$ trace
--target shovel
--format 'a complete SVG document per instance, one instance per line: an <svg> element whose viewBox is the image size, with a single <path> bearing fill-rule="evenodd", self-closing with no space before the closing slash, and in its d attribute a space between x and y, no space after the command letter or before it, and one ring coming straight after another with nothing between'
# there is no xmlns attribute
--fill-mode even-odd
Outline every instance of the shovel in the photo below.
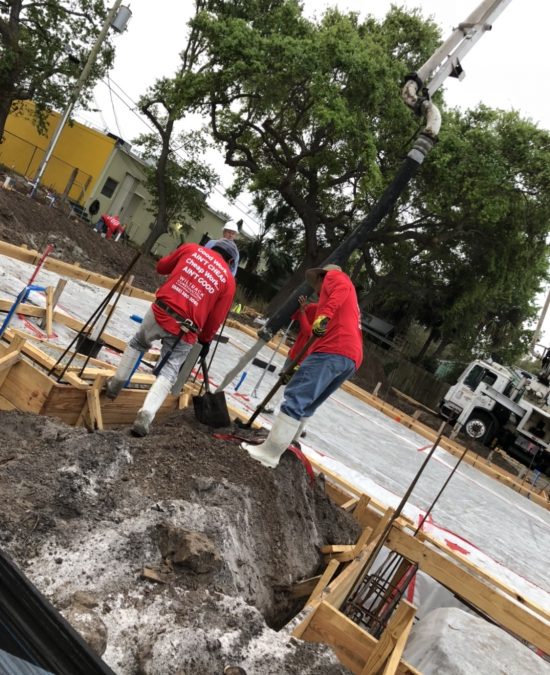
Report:
<svg viewBox="0 0 550 675"><path fill-rule="evenodd" d="M251 428L253 423L260 413L264 411L268 403L274 395L283 384L286 376L291 374L307 352L317 337L315 335L311 335L293 361L289 363L285 370L281 372L275 384L262 401L257 407L252 415L246 423L236 423L243 428Z"/></svg>
<svg viewBox="0 0 550 675"><path fill-rule="evenodd" d="M231 422L224 393L223 391L212 393L209 386L207 365L204 358L201 358L201 368L203 373L205 390L205 394L201 396L193 396L193 402L195 417L201 423L216 428L231 426Z"/></svg>

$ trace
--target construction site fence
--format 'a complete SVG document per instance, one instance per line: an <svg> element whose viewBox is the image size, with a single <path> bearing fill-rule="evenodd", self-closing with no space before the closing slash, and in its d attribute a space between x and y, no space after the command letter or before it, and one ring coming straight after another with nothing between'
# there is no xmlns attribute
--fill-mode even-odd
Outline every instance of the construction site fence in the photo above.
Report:
<svg viewBox="0 0 550 675"><path fill-rule="evenodd" d="M439 403L451 386L423 368L412 363L394 351L387 350L365 340L365 360L368 368L369 356L375 356L384 368L388 384L428 407L437 410Z"/></svg>
<svg viewBox="0 0 550 675"><path fill-rule="evenodd" d="M64 197L78 204L82 201L85 193L92 180L92 176L73 165L61 159L54 154L48 162L47 168L42 181L43 186L50 189L56 193L56 197ZM45 155L45 150L14 134L5 130L3 140L0 146L0 162L9 170L24 177L29 181L33 181L36 175L39 166Z"/></svg>

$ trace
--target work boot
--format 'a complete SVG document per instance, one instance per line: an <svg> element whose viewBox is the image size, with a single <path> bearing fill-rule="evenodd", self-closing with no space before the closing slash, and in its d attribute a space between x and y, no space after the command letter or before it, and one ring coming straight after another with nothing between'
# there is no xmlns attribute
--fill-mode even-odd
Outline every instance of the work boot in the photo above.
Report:
<svg viewBox="0 0 550 675"><path fill-rule="evenodd" d="M305 427L310 418L303 418L300 422L297 430L295 435L292 440L292 442L298 442L301 437L305 437L306 435Z"/></svg>
<svg viewBox="0 0 550 675"><path fill-rule="evenodd" d="M131 347L127 347L121 357L119 364L115 373L110 379L106 381L104 389L105 395L110 399L114 401L130 377L136 364L137 360L143 353Z"/></svg>
<svg viewBox="0 0 550 675"><path fill-rule="evenodd" d="M151 387L144 401L142 408L140 409L132 427L131 432L134 436L142 437L146 436L149 432L151 424L158 410L171 390L172 385L172 381L165 377L159 375L154 383Z"/></svg>
<svg viewBox="0 0 550 675"><path fill-rule="evenodd" d="M240 447L248 452L250 456L268 468L276 468L281 457L292 441L298 431L301 422L281 412L276 418L269 434L265 441L259 445L255 445L246 443L242 443Z"/></svg>

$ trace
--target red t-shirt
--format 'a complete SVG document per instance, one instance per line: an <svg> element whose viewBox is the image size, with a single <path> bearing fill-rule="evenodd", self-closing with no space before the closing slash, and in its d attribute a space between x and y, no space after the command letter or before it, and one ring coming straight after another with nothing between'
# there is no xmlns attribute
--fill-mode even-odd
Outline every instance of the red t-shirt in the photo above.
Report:
<svg viewBox="0 0 550 675"><path fill-rule="evenodd" d="M216 252L193 243L188 243L181 246L167 256L158 261L156 269L160 274L169 275L167 281L156 291L156 297L180 315L191 320L199 330L198 337L201 341L210 342L229 311L235 291L235 281L225 260ZM175 335L179 333L179 326L176 320L153 303L152 308L157 322L166 330ZM181 339L192 344L197 341L197 334L188 331Z"/></svg>
<svg viewBox="0 0 550 675"><path fill-rule="evenodd" d="M326 315L329 319L325 335L316 339L312 345L310 353L329 353L342 355L353 360L358 368L363 360L363 345L360 321L360 312L356 292L350 278L343 272L336 270L331 270L326 273L322 284L316 316Z"/></svg>
<svg viewBox="0 0 550 675"><path fill-rule="evenodd" d="M117 216L111 216L105 215L101 217L107 226L106 239L110 239L121 227L120 221Z"/></svg>
<svg viewBox="0 0 550 675"><path fill-rule="evenodd" d="M318 306L317 303L311 303L306 306L303 312L299 309L292 315L291 320L299 322L300 328L294 344L288 352L288 357L293 360L296 358L311 335L311 326L316 315ZM306 354L304 354L300 360L301 361L305 358Z"/></svg>

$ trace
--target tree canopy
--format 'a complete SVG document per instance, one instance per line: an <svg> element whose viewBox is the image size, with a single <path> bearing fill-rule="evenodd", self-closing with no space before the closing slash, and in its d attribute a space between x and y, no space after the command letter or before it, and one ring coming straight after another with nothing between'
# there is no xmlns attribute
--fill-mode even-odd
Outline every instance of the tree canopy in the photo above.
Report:
<svg viewBox="0 0 550 675"><path fill-rule="evenodd" d="M39 129L43 129L46 108L64 107L72 85L80 73L86 60L86 54L107 15L104 0L34 0L28 3L21 0L0 0L0 139L2 138L6 119L11 110L16 109L23 102L29 100L35 102L36 120ZM96 62L89 84L112 62L112 50L106 41L105 46Z"/></svg>
<svg viewBox="0 0 550 675"><path fill-rule="evenodd" d="M200 76L204 89L202 109L209 116L212 136L223 150L226 163L235 169L234 195L246 188L253 193L285 201L301 222L304 234L304 266L317 263L366 212L397 164L416 125L400 98L398 89L403 76L431 53L439 38L435 24L394 7L381 23L371 17L361 24L357 16L329 9L319 22L307 20L295 0L236 3L231 14L224 3L214 3L210 10L198 14L194 22L206 39L208 65Z"/></svg>
<svg viewBox="0 0 550 675"><path fill-rule="evenodd" d="M366 215L394 175L420 125L401 100L400 89L404 76L422 64L440 41L437 27L418 13L393 7L382 21L329 9L320 19L308 20L297 0L204 0L190 24L202 47L196 67L182 69L169 86L175 110L201 112L209 118L210 133L236 177L228 195L251 191L258 213L267 221L248 254L248 266L256 264L258 246L283 247L288 258L299 261L294 276L280 292L281 297L302 278L303 269L323 260ZM445 114L439 142L391 214L374 230L355 265L365 265L364 275L374 305L403 325L414 320L426 327L439 352L450 343L459 351L497 352L510 358L521 351L528 336L524 324L535 312L533 301L547 270L549 134L518 115L481 107L470 112L446 111L442 95L436 99Z"/></svg>
<svg viewBox="0 0 550 675"><path fill-rule="evenodd" d="M508 361L525 351L530 336L525 324L537 314L534 300L548 274L548 235L550 227L550 134L517 114L480 107L464 113L455 110L445 114L438 146L418 176L413 190L394 217L396 230L403 233L407 228L411 235L406 245L397 238L371 243L369 264L367 270L372 290L372 302L379 311L405 323L414 318L431 331L443 346L452 343L459 354L495 354Z"/></svg>

